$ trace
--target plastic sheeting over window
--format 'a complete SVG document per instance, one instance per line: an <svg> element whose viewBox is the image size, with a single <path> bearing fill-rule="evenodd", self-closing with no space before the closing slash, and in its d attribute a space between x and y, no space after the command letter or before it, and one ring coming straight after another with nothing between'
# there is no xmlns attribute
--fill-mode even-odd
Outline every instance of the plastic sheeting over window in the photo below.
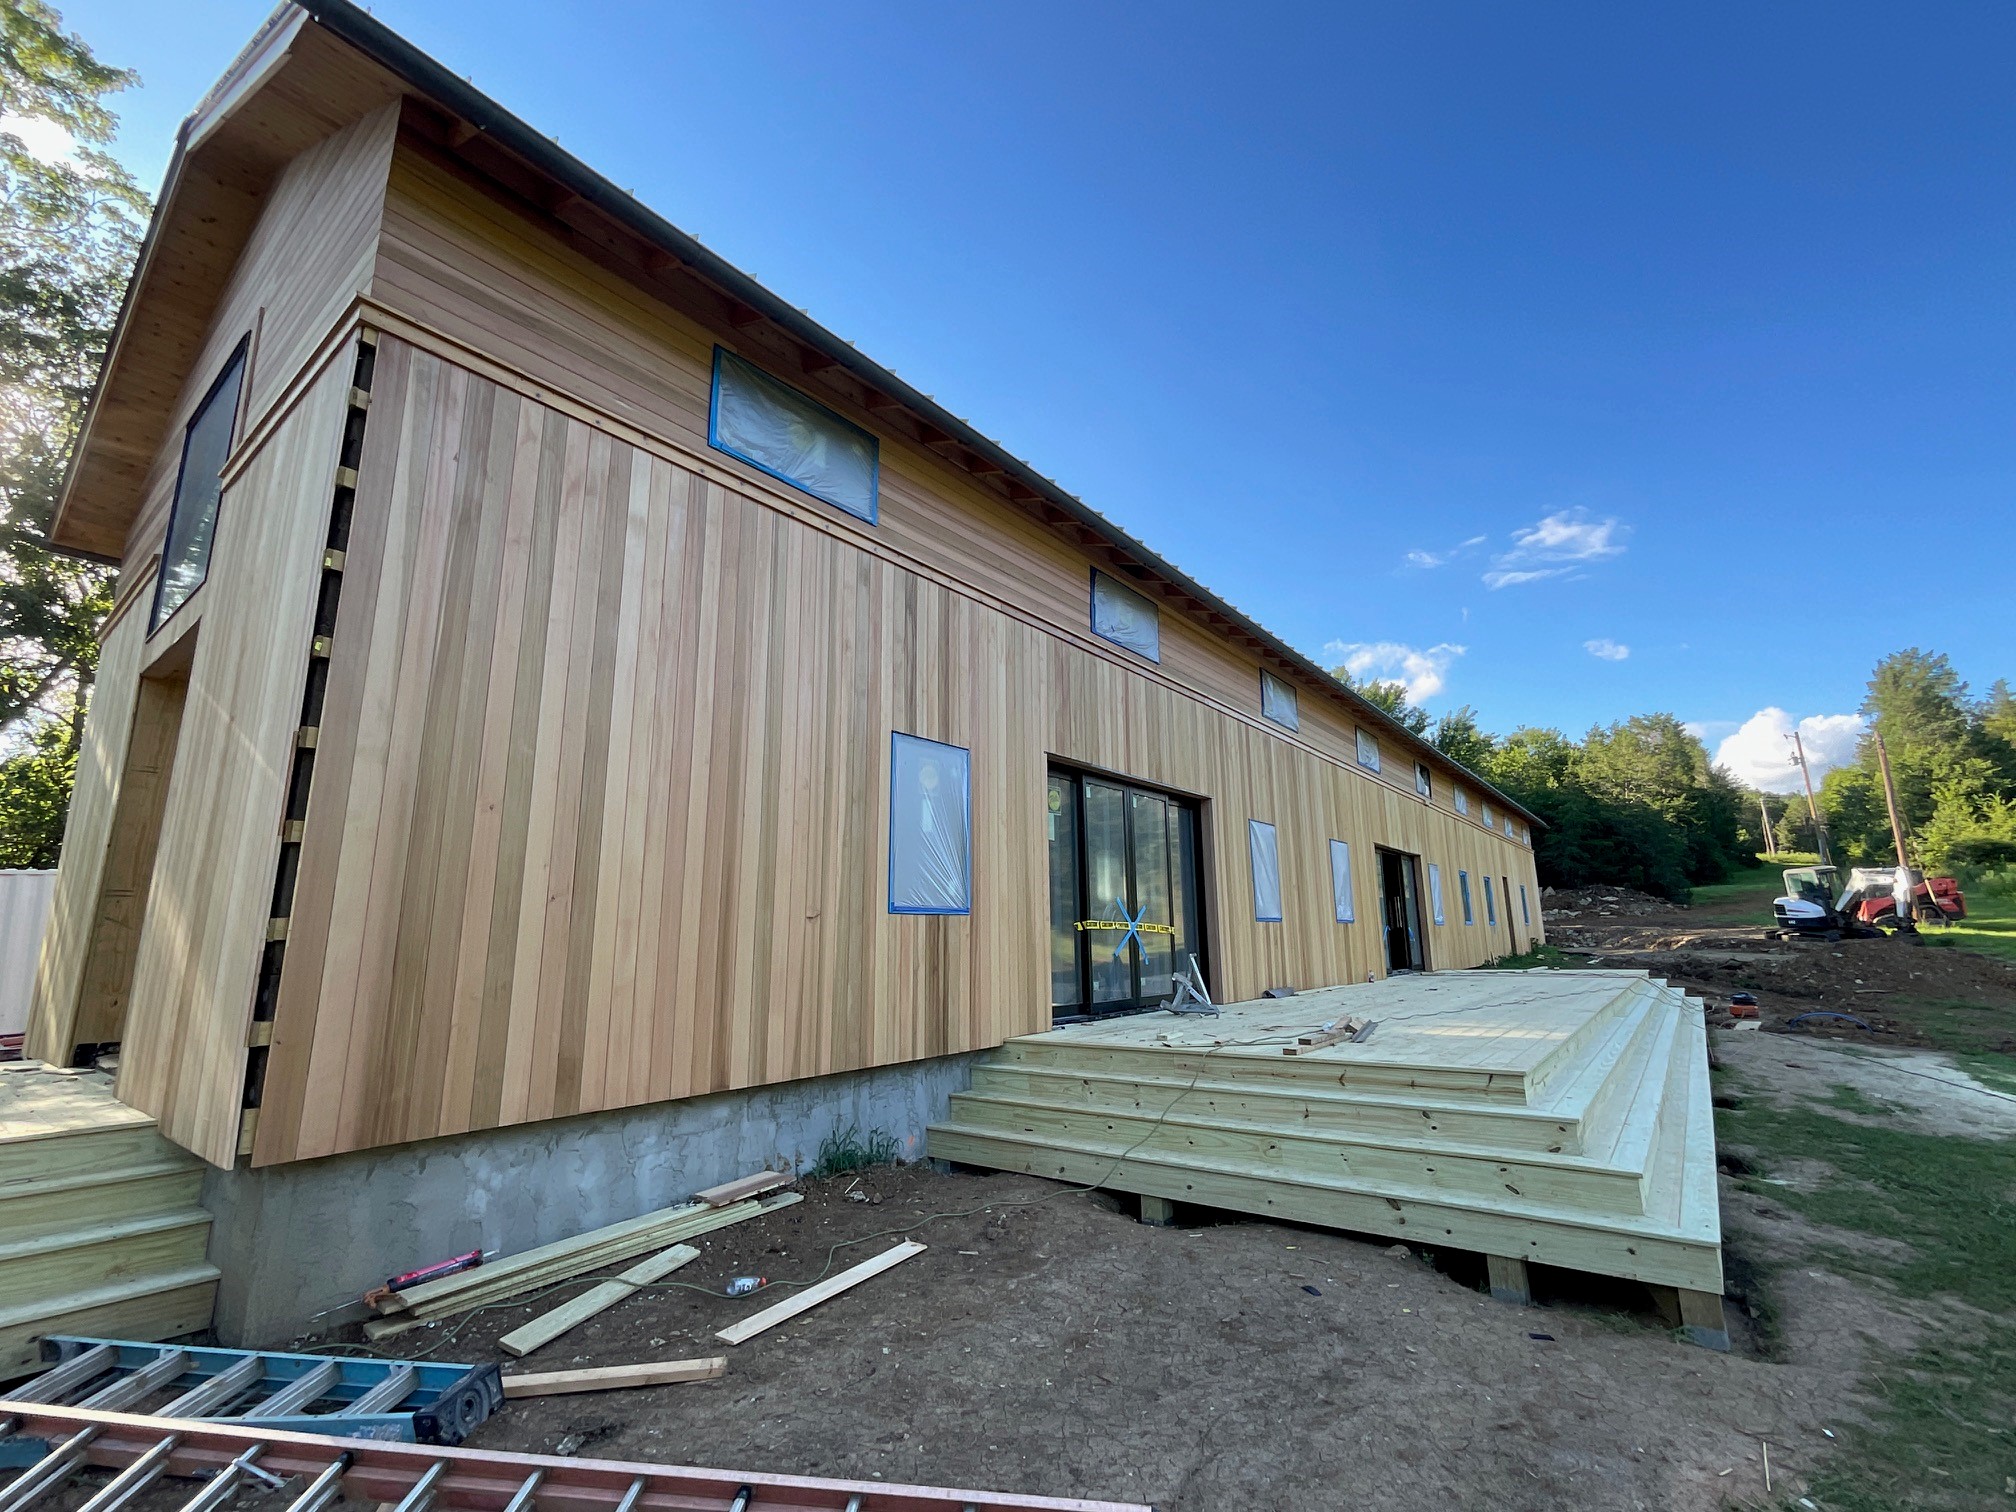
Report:
<svg viewBox="0 0 2016 1512"><path fill-rule="evenodd" d="M971 909L971 832L970 755L965 749L895 732L892 737L889 873L889 910L895 913L966 914Z"/></svg>
<svg viewBox="0 0 2016 1512"><path fill-rule="evenodd" d="M1297 689L1263 669L1261 673L1261 708L1264 717L1291 730L1299 730L1299 703Z"/></svg>
<svg viewBox="0 0 2016 1512"><path fill-rule="evenodd" d="M1466 925L1474 925L1474 920L1470 880L1467 870L1459 870L1459 889L1463 915L1463 920Z"/></svg>
<svg viewBox="0 0 2016 1512"><path fill-rule="evenodd" d="M821 500L873 524L877 516L879 449L875 437L822 405L729 352L716 347L709 444Z"/></svg>
<svg viewBox="0 0 2016 1512"><path fill-rule="evenodd" d="M1526 884L1519 884L1519 897L1522 920L1525 924L1530 925L1531 919Z"/></svg>
<svg viewBox="0 0 2016 1512"><path fill-rule="evenodd" d="M1253 877L1255 922L1279 922L1283 918L1276 831L1272 824L1256 820L1249 820L1249 847Z"/></svg>
<svg viewBox="0 0 2016 1512"><path fill-rule="evenodd" d="M1493 880L1491 876L1487 874L1483 879L1483 885L1487 919L1487 923L1492 926L1497 925L1497 912Z"/></svg>
<svg viewBox="0 0 2016 1512"><path fill-rule="evenodd" d="M1430 863L1428 867L1430 897L1433 921L1438 926L1446 924L1440 868L1438 864Z"/></svg>
<svg viewBox="0 0 2016 1512"><path fill-rule="evenodd" d="M1481 822L1487 828L1492 827L1493 823L1492 809L1486 801L1480 805Z"/></svg>
<svg viewBox="0 0 2016 1512"><path fill-rule="evenodd" d="M1159 664L1159 614L1154 603L1129 587L1095 569L1092 574L1091 597L1091 626L1095 634Z"/></svg>
<svg viewBox="0 0 2016 1512"><path fill-rule="evenodd" d="M222 492L221 473L232 445L247 346L242 340L187 426L166 541L163 548L150 631L157 629L206 581Z"/></svg>
<svg viewBox="0 0 2016 1512"><path fill-rule="evenodd" d="M1430 770L1424 762L1415 764L1415 782L1417 793L1424 797L1432 797L1432 778Z"/></svg>
<svg viewBox="0 0 2016 1512"><path fill-rule="evenodd" d="M1356 753L1358 764L1376 773L1381 770L1381 756L1379 747L1375 739L1365 731L1361 729L1356 732Z"/></svg>
<svg viewBox="0 0 2016 1512"><path fill-rule="evenodd" d="M1467 815L1469 811L1469 799L1466 791L1460 786L1455 786L1452 790L1453 808L1458 815Z"/></svg>
<svg viewBox="0 0 2016 1512"><path fill-rule="evenodd" d="M1508 815L1503 818L1503 832L1507 838L1516 838L1513 819Z"/></svg>
<svg viewBox="0 0 2016 1512"><path fill-rule="evenodd" d="M1332 839L1330 843L1331 866L1333 879L1333 898L1337 923L1355 923L1355 906L1350 865L1349 843Z"/></svg>

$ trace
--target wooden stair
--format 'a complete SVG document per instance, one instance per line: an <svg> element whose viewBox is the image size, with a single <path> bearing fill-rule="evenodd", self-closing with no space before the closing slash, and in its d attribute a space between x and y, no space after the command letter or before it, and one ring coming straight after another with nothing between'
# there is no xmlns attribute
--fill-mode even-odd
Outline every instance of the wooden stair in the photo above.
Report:
<svg viewBox="0 0 2016 1512"><path fill-rule="evenodd" d="M953 1095L948 1120L929 1129L926 1152L939 1159L1104 1186L1153 1198L1207 1205L1718 1294L1722 1283L1712 1121L1700 1003L1640 973L1467 973L1339 989L1277 1002L1229 1006L1222 1019L1180 1022L1159 1014L1013 1040L976 1068L972 1090ZM1300 1013L1306 1026L1344 1011L1383 1022L1367 1042L1284 1057L1282 1025Z"/></svg>
<svg viewBox="0 0 2016 1512"><path fill-rule="evenodd" d="M25 1062L0 1066L0 1380L24 1374L39 1364L39 1338L51 1332L152 1341L198 1332L209 1326L219 1272L206 1259L211 1216L199 1205L204 1166L158 1133L151 1119L114 1099L108 1077Z"/></svg>

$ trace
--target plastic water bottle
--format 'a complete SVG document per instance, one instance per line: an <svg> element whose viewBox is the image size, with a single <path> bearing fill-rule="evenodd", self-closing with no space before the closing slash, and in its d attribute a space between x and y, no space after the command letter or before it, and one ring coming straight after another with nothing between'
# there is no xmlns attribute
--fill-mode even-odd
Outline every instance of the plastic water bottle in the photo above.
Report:
<svg viewBox="0 0 2016 1512"><path fill-rule="evenodd" d="M725 1295L732 1298L738 1298L752 1294L767 1285L767 1279L759 1276L738 1276L729 1281L725 1289Z"/></svg>

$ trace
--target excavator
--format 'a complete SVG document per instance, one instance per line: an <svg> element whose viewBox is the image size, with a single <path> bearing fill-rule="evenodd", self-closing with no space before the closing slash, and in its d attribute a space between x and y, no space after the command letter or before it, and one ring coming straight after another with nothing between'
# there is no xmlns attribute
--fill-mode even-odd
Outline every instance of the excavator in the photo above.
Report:
<svg viewBox="0 0 2016 1512"><path fill-rule="evenodd" d="M1914 869L1902 871L1895 867L1852 868L1845 887L1840 885L1838 868L1830 865L1789 868L1782 873L1786 893L1774 901L1775 939L1816 938L1832 942L1847 938L1872 938L1880 935L1879 922L1901 931L1921 919L1943 923L1966 918L1965 898L1955 878L1945 876L1925 877ZM1907 885L1909 900L1900 914L1898 894Z"/></svg>

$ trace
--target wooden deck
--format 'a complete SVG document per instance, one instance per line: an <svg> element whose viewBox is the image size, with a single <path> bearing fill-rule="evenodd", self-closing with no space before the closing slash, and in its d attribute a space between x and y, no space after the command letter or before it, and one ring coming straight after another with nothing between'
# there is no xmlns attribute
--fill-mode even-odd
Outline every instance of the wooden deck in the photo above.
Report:
<svg viewBox="0 0 2016 1512"><path fill-rule="evenodd" d="M1500 973L1475 971L1401 978L1228 1006L1217 1019L1150 1014L1016 1038L976 1069L972 1090L954 1096L948 1121L929 1130L928 1153L940 1159L1106 1186L1159 1202L1188 1202L1631 1279L1720 1298L1722 1280L1712 1118L1700 1002L1638 971ZM1285 1046L1348 1015L1376 1022L1368 1038L1288 1055Z"/></svg>
<svg viewBox="0 0 2016 1512"><path fill-rule="evenodd" d="M205 1258L211 1217L198 1203L204 1167L159 1134L152 1119L116 1100L108 1077L94 1072L57 1071L37 1061L0 1065L0 1381L37 1367L41 1335L56 1332L157 1340L201 1330L209 1325L218 1272Z"/></svg>

